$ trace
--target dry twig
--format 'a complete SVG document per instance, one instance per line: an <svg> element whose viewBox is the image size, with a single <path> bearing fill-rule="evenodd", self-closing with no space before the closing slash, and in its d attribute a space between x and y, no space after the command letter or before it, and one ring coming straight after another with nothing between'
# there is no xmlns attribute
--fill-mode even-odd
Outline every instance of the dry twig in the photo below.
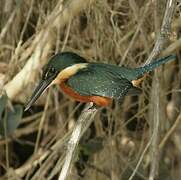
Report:
<svg viewBox="0 0 181 180"><path fill-rule="evenodd" d="M59 180L65 180L67 177L70 170L71 166L72 165L76 148L79 142L81 137L84 133L89 127L93 120L95 115L97 112L97 108L93 107L92 108L93 104L91 103L87 105L87 106L83 111L78 119L78 120L73 131L67 146L67 150L65 159L64 164L62 168L61 172L59 176Z"/></svg>
<svg viewBox="0 0 181 180"><path fill-rule="evenodd" d="M71 50L79 52L88 57L108 63L125 63L136 65L140 63L149 53L154 34L152 30L152 23L148 22L154 15L149 16L152 12L152 2L161 3L157 1L125 1L98 1L90 8L86 7L94 0L59 0L57 4L53 1L43 1L39 4L33 0L26 2L25 8L29 10L23 18L18 17L18 13L25 9L21 7L15 16L12 15L14 11L8 15L2 27L0 38L4 44L0 45L0 57L11 57L10 61L14 65L14 60L21 65L27 61L22 70L13 77L5 86L8 96L13 100L29 83L34 81L34 77L38 74L38 70L45 64L50 51L58 52L64 50ZM96 155L91 159L96 169L101 163L101 168L107 175L113 179L119 179L125 167L129 167L130 160L132 160L141 152L138 162L136 166L132 165L131 172L127 175L127 179L135 177L139 173L146 177L147 173L141 163L146 159L145 153L149 150L150 179L154 179L158 170L158 160L159 156L158 145L161 124L160 109L160 99L156 98L161 85L158 77L159 73L156 71L153 79L152 88L152 95L149 101L153 108L147 108L150 106L143 101L148 101L148 92L149 86L147 82L143 84L144 94L140 96L138 101L131 98L125 98L125 104L120 105L116 104L113 110L107 109L100 114L100 120L104 116L105 121L108 121L108 126L98 120L94 125L96 132L96 136L102 135L107 137L107 130L109 135L108 142L111 138L110 149L105 146L98 156ZM40 177L50 180L59 174L59 179L64 179L68 176L75 159L75 153L81 137L91 124L98 109L94 109L84 110L78 118L76 113L82 108L76 109L74 102L67 101L66 97L59 97L57 89L52 89L54 97L49 103L50 109L47 111L39 114L36 117L28 116L29 120L23 123L23 128L19 128L15 133L13 137L0 141L1 147L10 142L27 143L20 137L38 133L36 141L31 142L35 153L28 156L28 161L14 165L11 164L11 156L9 156L10 164L9 171L6 171L5 180L10 174L12 179L16 177L18 179L26 177L28 180L30 174L32 180L36 180ZM168 0L167 5L162 23L161 32L160 27L161 21L155 23L157 36L155 45L152 52L145 63L149 63L161 53L165 55L176 50L181 44L179 39L165 49L169 37L172 18L176 1L174 0ZM148 118L151 125L148 143L145 145L145 137L148 129L144 129L141 141L137 139L141 136L134 130L134 136L127 130L129 125L134 123L136 119L147 119L148 111L153 116ZM12 18L18 22L21 20L22 31L20 33L16 30L17 35L16 39L9 36L12 29L17 29L13 27ZM178 119L166 135L159 147L163 147L163 145L180 121ZM14 47L15 43L11 47L8 43L4 41L7 37L19 43L17 48ZM123 136L130 139L131 145L123 147L121 143ZM91 179L97 177L96 171L92 172L93 171L86 167L86 175L91 172ZM27 33L31 24L34 29L33 35ZM78 161L73 169L77 171L74 175L78 175L80 170L77 166ZM9 68L10 78L17 71ZM6 163L1 162L1 154L0 156L0 164L6 170ZM128 118L123 116L127 110L131 114ZM178 19L175 18L176 28L180 27ZM87 10L77 16L77 15L85 6ZM168 84L168 89L174 88L172 84ZM31 17L35 15L39 15L37 19L33 17L34 23ZM135 146L139 147L139 151L135 152ZM155 12L158 18L160 14L160 11ZM68 31L62 30L65 24ZM18 169L10 171L11 166ZM16 157L21 159L18 154L14 153ZM61 99L61 105L59 109L59 99ZM143 172L136 172L141 169L143 167ZM135 111L133 117L132 113L132 108ZM125 162L120 161L124 156ZM66 144L67 151L63 148ZM114 140L112 137L112 131L114 134ZM6 70L2 71L5 76ZM139 37L143 41L137 40ZM103 59L110 59L106 61L103 61ZM74 128L69 127L73 124ZM122 62L119 60L122 56ZM181 88L179 84L177 88ZM4 49L9 52L4 52Z"/></svg>

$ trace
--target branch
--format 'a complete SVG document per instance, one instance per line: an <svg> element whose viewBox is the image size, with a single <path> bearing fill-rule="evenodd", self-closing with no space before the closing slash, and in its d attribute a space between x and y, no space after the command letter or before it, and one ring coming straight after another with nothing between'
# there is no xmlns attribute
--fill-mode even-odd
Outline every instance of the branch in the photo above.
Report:
<svg viewBox="0 0 181 180"><path fill-rule="evenodd" d="M159 150L158 146L159 142L160 135L159 137L160 123L160 93L159 93L161 88L160 87L158 74L159 76L159 74L158 70L155 70L155 73L153 81L151 94L150 99L151 99L150 106L150 137L152 134L153 138L151 144L150 150L150 154L151 166L150 171L149 180L153 180L156 175L158 174L159 156Z"/></svg>
<svg viewBox="0 0 181 180"><path fill-rule="evenodd" d="M94 117L98 110L97 108L93 107L93 103L91 103L87 105L87 106L83 111L80 116L75 126L69 141L67 146L67 150L65 159L64 164L62 168L61 172L59 176L59 180L65 180L67 177L71 167L72 163L73 160L75 156L74 156L76 148L79 142L81 137L87 129L88 129L94 118Z"/></svg>
<svg viewBox="0 0 181 180"><path fill-rule="evenodd" d="M155 76L152 87L151 98L152 99L151 106L152 111L150 112L152 113L150 121L151 123L150 135L154 134L153 135L153 139L151 143L150 153L151 153L150 157L151 161L151 167L149 176L149 180L154 180L155 176L158 174L159 156L159 133L160 127L159 129L160 119L160 101L159 90L160 88L158 75L159 73L156 69ZM174 12L176 5L176 1L174 0L168 0L162 24L160 33L157 38L155 45L152 51L145 64L147 64L151 62L155 57L159 55L161 51L165 48L169 39L169 37L171 33L171 24L174 13Z"/></svg>
<svg viewBox="0 0 181 180"><path fill-rule="evenodd" d="M160 33L157 38L155 45L151 53L145 63L146 64L148 64L155 59L156 55L157 57L165 47L169 39L169 38L171 31L171 24L175 9L176 5L176 0L168 0L167 3L165 12L164 17L163 19L161 28Z"/></svg>
<svg viewBox="0 0 181 180"><path fill-rule="evenodd" d="M159 93L160 87L158 75L159 75L159 71L157 69L155 72L155 76L152 87L151 96L152 101L151 104L152 113L150 121L151 123L150 135L154 134L153 135L153 138L150 149L151 168L150 169L149 180L154 180L156 175L158 175L159 161L159 142L160 120L161 122L160 110L161 106L160 105L160 97ZM176 2L175 0L168 0L162 24L161 30L151 54L150 55L146 62L147 63L151 62L157 55L159 55L161 51L165 48L169 39L169 37L171 33L171 24L174 13Z"/></svg>
<svg viewBox="0 0 181 180"><path fill-rule="evenodd" d="M149 180L153 180L155 177L158 167L158 157L159 155L158 138L160 118L159 114L160 110L160 103L158 94L159 88L159 84L158 73L156 70L156 75L155 82L153 82L153 86L152 91L153 89L152 95L153 95L152 99L153 99L152 109L152 113L153 113L151 117L153 117L152 124L151 134L150 134L152 138L151 139L151 143L148 145L151 145L151 151L149 152L152 152L150 160L151 159L152 160L149 178ZM155 45L151 53L147 59L143 66L152 62L155 58L157 56L163 51L167 44L171 31L171 24L174 13L174 12L176 5L176 0L168 0L167 3L164 16L162 23L161 29L159 34L157 37ZM132 175L136 173L134 171ZM140 161L137 163L140 164Z"/></svg>

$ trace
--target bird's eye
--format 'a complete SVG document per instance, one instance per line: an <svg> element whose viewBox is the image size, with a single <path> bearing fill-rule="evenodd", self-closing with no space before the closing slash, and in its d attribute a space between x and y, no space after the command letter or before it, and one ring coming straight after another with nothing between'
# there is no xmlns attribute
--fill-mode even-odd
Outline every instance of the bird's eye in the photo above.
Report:
<svg viewBox="0 0 181 180"><path fill-rule="evenodd" d="M51 77L55 74L56 71L55 68L52 67L44 71L43 75L43 79L47 79Z"/></svg>
<svg viewBox="0 0 181 180"><path fill-rule="evenodd" d="M49 71L51 73L55 73L56 69L55 71L55 68L51 67Z"/></svg>

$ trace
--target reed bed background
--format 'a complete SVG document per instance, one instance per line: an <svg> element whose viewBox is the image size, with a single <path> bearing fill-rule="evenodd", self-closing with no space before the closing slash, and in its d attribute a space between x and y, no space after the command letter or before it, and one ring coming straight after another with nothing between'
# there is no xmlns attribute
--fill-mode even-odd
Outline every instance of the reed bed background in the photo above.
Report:
<svg viewBox="0 0 181 180"><path fill-rule="evenodd" d="M160 31L166 7L166 1L124 0L98 0L37 0L22 1L0 0L0 94L6 93L9 99L7 106L11 108L18 104L23 107L29 98L42 73L42 68L53 54L64 51L73 51L86 58L91 62L101 62L134 67L138 67L144 64L152 51ZM91 126L84 134L76 152L75 162L72 167L69 179L100 179L125 180L129 179L144 180L153 177L160 180L181 180L181 67L181 2L172 0L176 3L174 14L171 23L171 29L165 38L164 46L159 54L161 56L176 54L178 59L161 67L156 72L148 75L141 85L143 92L140 96L125 97L121 102L113 102L111 106L98 111ZM18 127L8 136L0 138L0 179L18 180L22 179L41 180L58 179L64 160L67 141L78 118L85 105L74 101L62 94L58 87L54 87L45 92L37 102L28 112L24 112ZM159 123L155 132L155 118ZM153 137L156 143L151 143Z"/></svg>

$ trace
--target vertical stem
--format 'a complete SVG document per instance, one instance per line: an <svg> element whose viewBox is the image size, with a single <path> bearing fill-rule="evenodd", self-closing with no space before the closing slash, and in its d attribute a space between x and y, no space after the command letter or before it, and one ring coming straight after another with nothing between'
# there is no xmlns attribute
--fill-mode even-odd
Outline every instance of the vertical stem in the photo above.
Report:
<svg viewBox="0 0 181 180"><path fill-rule="evenodd" d="M164 17L162 23L161 29L156 41L155 45L151 53L145 63L145 64L149 64L155 57L159 55L162 50L163 50L165 46L168 41L171 30L171 23L174 13L176 5L176 0L168 0L167 3L165 12Z"/></svg>
<svg viewBox="0 0 181 180"><path fill-rule="evenodd" d="M149 180L154 180L155 176L158 175L159 161L159 147L158 149L159 142L160 116L160 98L159 93L160 87L158 75L158 70L156 70L153 82L152 90L151 95L151 106L150 117L151 123L150 132L150 136L153 136L153 139L151 143L150 152L151 165L149 177Z"/></svg>

